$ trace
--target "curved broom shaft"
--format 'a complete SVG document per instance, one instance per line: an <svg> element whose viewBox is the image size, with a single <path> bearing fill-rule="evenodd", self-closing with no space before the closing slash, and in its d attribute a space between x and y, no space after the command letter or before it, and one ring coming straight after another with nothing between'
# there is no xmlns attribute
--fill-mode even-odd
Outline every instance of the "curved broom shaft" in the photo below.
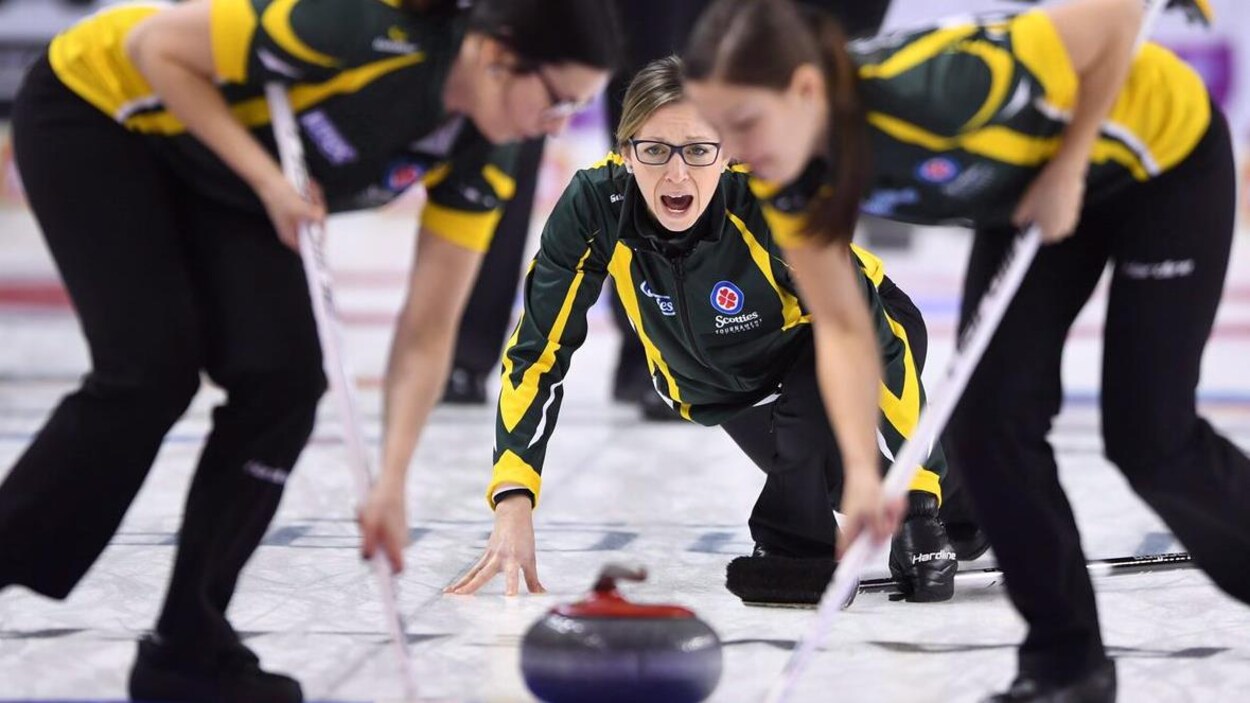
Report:
<svg viewBox="0 0 1250 703"><path fill-rule="evenodd" d="M318 226L303 225L300 229L300 254L306 277L322 350L324 368L337 410L358 501L361 505L367 499L372 483L368 450L364 441L355 384L350 376L333 295L332 281L324 254L324 229ZM284 174L301 194L308 195L310 185L297 125L284 88L280 83L269 83L265 88L275 137ZM404 681L405 694L410 700L417 696L416 679L408 650L404 625L398 606L395 580L380 550L370 560L381 598L388 630Z"/></svg>
<svg viewBox="0 0 1250 703"><path fill-rule="evenodd" d="M964 336L959 351L953 359L944 382L927 405L915 430L898 454L883 482L883 492L887 501L905 496L916 473L934 441L954 410L971 375L1022 281L1041 243L1041 230L1034 225L1015 240L1006 263L981 301L976 315ZM855 539L840 560L833 579L822 597L812 624L797 646L765 700L769 703L780 703L788 699L789 692L823 642L824 636L841 607L856 592L859 574L885 545L873 542L865 531Z"/></svg>
<svg viewBox="0 0 1250 703"><path fill-rule="evenodd" d="M883 482L883 493L886 500L895 500L905 496L917 470L955 408L970 377L1024 278L1041 244L1041 231L1035 226L1030 226L1014 243L1007 260L979 304L977 313L968 327L942 385L926 407L914 432L897 456ZM766 703L781 703L787 700L798 678L803 673L841 607L855 591L859 576L865 565L886 545L873 543L867 533L862 533L852 543L839 563L833 579L823 595L812 623L765 697ZM1146 9L1135 46L1139 48L1149 35L1167 0L1146 0Z"/></svg>

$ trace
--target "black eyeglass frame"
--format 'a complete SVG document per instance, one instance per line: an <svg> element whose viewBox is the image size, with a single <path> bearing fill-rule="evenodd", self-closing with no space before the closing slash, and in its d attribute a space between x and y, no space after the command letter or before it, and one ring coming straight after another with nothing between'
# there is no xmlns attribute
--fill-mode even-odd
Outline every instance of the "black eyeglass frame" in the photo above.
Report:
<svg viewBox="0 0 1250 703"><path fill-rule="evenodd" d="M546 74L542 70L542 64L526 60L522 60L510 69L513 74L520 76L536 75L547 96L548 106L542 111L542 119L546 121L557 120L567 118L586 110L590 105L592 101L581 101L561 96ZM499 39L507 45L507 39Z"/></svg>
<svg viewBox="0 0 1250 703"><path fill-rule="evenodd" d="M632 139L628 140L633 150L633 158L643 165L658 166L667 165L672 159L674 154L679 154L683 162L688 166L694 168L699 168L713 165L719 157L721 146L720 142L690 142L678 145L658 140L649 140ZM648 144L662 145L669 149L668 156L661 161L647 161L640 150L640 145L650 145ZM691 163L686 153L686 148L700 146L711 148L712 153L708 163Z"/></svg>

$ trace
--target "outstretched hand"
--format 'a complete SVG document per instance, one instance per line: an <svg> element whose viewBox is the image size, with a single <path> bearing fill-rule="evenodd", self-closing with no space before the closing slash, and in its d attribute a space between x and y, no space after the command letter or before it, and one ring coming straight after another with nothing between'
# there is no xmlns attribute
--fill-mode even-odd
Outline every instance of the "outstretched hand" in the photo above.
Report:
<svg viewBox="0 0 1250 703"><path fill-rule="evenodd" d="M545 589L538 579L531 502L527 496L517 495L503 499L495 508L495 525L487 545L486 551L469 572L445 589L444 593L460 595L473 594L488 583L501 572L505 575L505 595L518 595L520 576L523 575L529 593L544 593Z"/></svg>

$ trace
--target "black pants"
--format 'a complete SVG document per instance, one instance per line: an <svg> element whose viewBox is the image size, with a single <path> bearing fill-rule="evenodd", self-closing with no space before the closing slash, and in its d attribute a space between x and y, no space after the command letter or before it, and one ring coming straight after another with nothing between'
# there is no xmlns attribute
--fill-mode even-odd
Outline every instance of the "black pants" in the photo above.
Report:
<svg viewBox="0 0 1250 703"><path fill-rule="evenodd" d="M1110 260L1114 268L1105 325L1101 409L1105 452L1141 497L1156 510L1213 580L1233 596L1250 603L1250 460L1195 413L1195 398L1201 359L1221 295L1234 225L1234 170L1227 127L1217 110L1210 130L1190 158L1166 174L1086 208L1074 237L1040 252L964 394L947 436L949 454L961 466L978 512L1006 576L1008 593L1030 626L1019 661L1020 671L1064 681L1081 675L1104 660L1092 589L1072 512L1059 483L1053 451L1046 438L1062 400L1060 362L1066 335ZM965 323L999 266L1012 234L1008 231L977 232L965 284L962 318Z"/></svg>
<svg viewBox="0 0 1250 703"><path fill-rule="evenodd" d="M58 599L69 593L107 545L144 480L168 430L178 420L199 388L201 370L226 391L229 400L214 410L212 427L187 497L176 562L157 632L174 641L194 641L198 647L230 646L236 638L224 616L240 571L259 543L279 502L285 479L309 437L324 383L316 331L299 257L281 244L264 214L231 210L201 198L159 159L146 139L131 133L68 91L56 78L44 58L33 68L17 98L13 123L16 155L31 205L74 304L90 349L92 367L80 388L63 399L0 486L0 587L18 583Z"/></svg>
<svg viewBox="0 0 1250 703"><path fill-rule="evenodd" d="M779 397L771 403L747 409L721 426L767 477L748 522L754 542L769 548L775 554L802 557L831 557L836 544L836 520L832 511L841 501L843 472L840 451L818 387L814 343L799 356L783 379ZM923 369L927 351L927 330L921 314L907 295L887 278L880 289L881 298L892 317L905 328L918 371Z"/></svg>

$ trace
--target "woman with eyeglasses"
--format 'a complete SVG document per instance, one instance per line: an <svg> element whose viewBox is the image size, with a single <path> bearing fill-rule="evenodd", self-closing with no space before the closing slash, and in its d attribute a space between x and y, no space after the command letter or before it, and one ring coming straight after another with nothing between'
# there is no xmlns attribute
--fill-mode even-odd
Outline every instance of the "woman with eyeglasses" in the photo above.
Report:
<svg viewBox="0 0 1250 703"><path fill-rule="evenodd" d="M815 358L808 313L743 171L729 166L717 134L683 97L680 61L670 57L650 63L632 80L617 133L620 153L576 174L550 217L524 287L524 312L506 351L498 408L494 474L486 496L497 517L485 555L447 591L470 594L503 571L508 595L518 592L518 570L532 593L540 591L531 514L539 496L544 455L558 418L564 376L587 331L586 314L610 276L646 353L654 390L683 418L704 425L720 425L768 477L749 521L756 556L777 567L780 559L833 561L836 537L834 512L842 487L841 457L815 379ZM913 428L924 397L919 374L926 334L922 319L910 300L884 276L879 259L856 247L858 294L872 307L878 351L886 374L881 392L879 436L884 454L896 451ZM913 487L911 513L892 549L891 567L913 600L944 600L951 597L956 560L937 514L945 463L938 447L925 463ZM809 596L818 599L823 582Z"/></svg>
<svg viewBox="0 0 1250 703"><path fill-rule="evenodd" d="M447 365L456 319L501 207L513 188L504 142L561 130L572 113L602 90L617 52L610 5L582 0L477 0L469 10L453 0L198 0L176 4L122 4L104 9L58 35L28 74L16 101L12 123L16 153L28 198L79 315L93 364L80 389L66 396L0 485L0 586L23 585L49 597L65 598L107 545L150 468L163 439L198 391L201 371L226 391L189 490L171 582L154 636L143 639L128 684L138 700L288 703L303 698L295 679L263 671L225 617L239 574L267 530L290 472L310 434L324 383L320 350L297 246L297 228L331 213L380 206L420 181L428 190L410 288L385 381L386 427L382 478L362 515L367 538L393 546L404 541L402 477ZM286 181L277 161L262 87L273 80L287 85L319 196L308 201Z"/></svg>
<svg viewBox="0 0 1250 703"><path fill-rule="evenodd" d="M826 395L849 410L837 427L865 453L872 449L871 398L850 369L872 366L867 311L841 292L851 288L853 263L842 253L861 207L888 218L929 225L960 225L976 228L966 276L961 324L966 326L1009 252L1016 229L1034 223L1049 244L1038 252L963 395L946 436L1004 574L1007 591L1029 629L1018 651L1017 677L1007 690L986 700L1002 702L1114 701L1117 689L1116 667L1105 648L1079 533L1047 436L1062 405L1061 359L1070 328L1110 265L1100 404L1105 453L1219 588L1246 604L1250 596L1250 457L1197 414L1196 395L1202 360L1222 292L1235 223L1235 169L1227 123L1196 72L1168 50L1150 43L1136 47L1144 16L1141 0L1072 0L1024 13L960 18L847 44L834 19L804 12L790 0L716 0L693 33L685 55L690 98L761 177L785 186L768 188L779 220L791 225L780 235L809 300L823 357L851 361L822 368ZM865 462L847 468L847 534L864 529L883 540L893 530L874 467ZM1205 16L1206 0L1171 3Z"/></svg>

